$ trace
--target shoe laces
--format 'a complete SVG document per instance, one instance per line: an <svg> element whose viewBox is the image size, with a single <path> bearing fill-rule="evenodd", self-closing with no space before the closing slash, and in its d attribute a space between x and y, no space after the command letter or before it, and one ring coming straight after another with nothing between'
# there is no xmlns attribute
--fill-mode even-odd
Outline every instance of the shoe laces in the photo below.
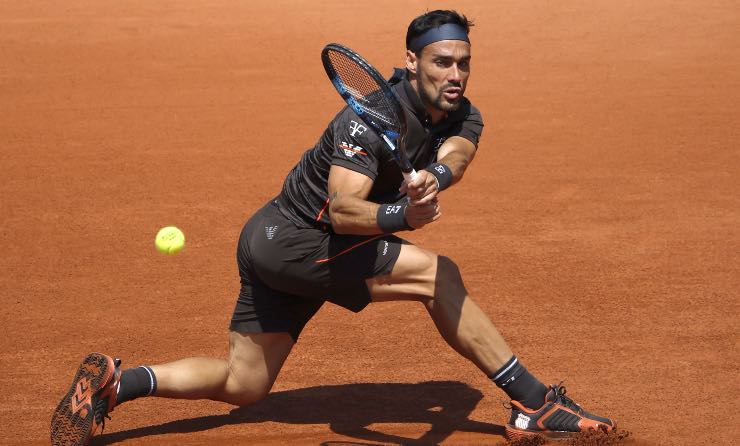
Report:
<svg viewBox="0 0 740 446"><path fill-rule="evenodd" d="M105 398L98 401L95 407L95 413L94 417L97 424L101 425L101 435L105 428L105 419L112 419L108 413L108 400L109 399Z"/></svg>
<svg viewBox="0 0 740 446"><path fill-rule="evenodd" d="M562 405L574 411L579 414L583 411L581 407L570 398L566 396L566 388L561 380L561 383L557 385L553 385L552 388L555 394L553 401Z"/></svg>

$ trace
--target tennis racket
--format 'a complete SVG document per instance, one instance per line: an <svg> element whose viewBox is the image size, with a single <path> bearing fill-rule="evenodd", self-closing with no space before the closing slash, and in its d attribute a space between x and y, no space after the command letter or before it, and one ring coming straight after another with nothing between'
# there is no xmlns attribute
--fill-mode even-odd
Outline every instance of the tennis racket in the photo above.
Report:
<svg viewBox="0 0 740 446"><path fill-rule="evenodd" d="M406 131L406 118L398 98L378 71L356 52L340 44L332 43L324 47L321 54L322 63L329 78L340 95L364 123L375 131L384 142L398 164L407 183L411 182L417 175L407 156L403 142Z"/></svg>

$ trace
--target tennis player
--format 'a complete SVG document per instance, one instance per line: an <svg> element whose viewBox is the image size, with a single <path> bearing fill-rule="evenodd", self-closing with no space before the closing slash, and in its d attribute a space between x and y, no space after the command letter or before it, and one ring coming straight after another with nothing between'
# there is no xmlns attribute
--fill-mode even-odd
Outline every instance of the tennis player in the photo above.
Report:
<svg viewBox="0 0 740 446"><path fill-rule="evenodd" d="M590 414L566 396L563 385L546 386L525 367L467 291L455 262L399 238L395 233L432 226L441 216L440 199L444 191L460 181L475 155L484 125L481 114L464 95L471 70L470 28L472 23L455 11L433 10L414 19L407 29L405 68L396 70L389 82L404 107L408 124L405 147L418 176L407 185L384 143L347 106L334 117L313 148L305 152L286 178L281 193L254 214L243 227L236 251L242 287L230 323L230 347L228 359L195 357L164 364L120 370L120 361L99 353L87 355L53 415L51 433L53 445L83 445L100 429L109 413L124 402L147 396L187 399L211 399L245 407L267 396L280 370L306 323L327 301L357 313L372 302L408 300L423 303L445 342L489 377L512 401L511 417L505 428L509 438L539 435L560 437L595 428L610 430L616 425L609 419Z"/></svg>

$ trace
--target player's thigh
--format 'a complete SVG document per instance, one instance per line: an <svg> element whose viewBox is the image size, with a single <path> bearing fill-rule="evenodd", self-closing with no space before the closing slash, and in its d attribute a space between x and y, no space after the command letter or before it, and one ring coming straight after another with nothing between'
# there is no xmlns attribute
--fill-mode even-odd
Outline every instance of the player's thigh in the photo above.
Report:
<svg viewBox="0 0 740 446"><path fill-rule="evenodd" d="M403 244L398 257L390 274L369 278L366 283L373 302L400 300L424 300L434 296L438 259L436 254L412 244Z"/></svg>
<svg viewBox="0 0 740 446"><path fill-rule="evenodd" d="M259 400L269 392L294 344L294 340L288 332L251 333L231 331L228 366L229 370L229 378L227 382L227 393L246 393L251 395L253 400Z"/></svg>
<svg viewBox="0 0 740 446"><path fill-rule="evenodd" d="M411 244L403 244L393 269L389 275L377 276L367 280L366 283L373 302L404 300L413 300L425 302L441 298L453 296L464 296L466 293L461 275L457 266L450 258L438 255L432 252Z"/></svg>

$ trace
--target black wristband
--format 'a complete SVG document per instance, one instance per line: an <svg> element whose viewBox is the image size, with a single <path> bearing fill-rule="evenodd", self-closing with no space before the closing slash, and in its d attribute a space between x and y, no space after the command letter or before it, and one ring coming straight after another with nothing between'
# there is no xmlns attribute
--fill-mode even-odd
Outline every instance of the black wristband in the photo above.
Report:
<svg viewBox="0 0 740 446"><path fill-rule="evenodd" d="M444 164L440 163L432 163L423 170L428 171L434 175L438 182L439 190L441 191L447 189L452 183L453 179L453 175L449 167Z"/></svg>
<svg viewBox="0 0 740 446"><path fill-rule="evenodd" d="M378 226L384 233L391 233L403 230L410 230L412 229L405 220L405 210L408 204L407 202L397 204L381 204L378 209L376 217Z"/></svg>

